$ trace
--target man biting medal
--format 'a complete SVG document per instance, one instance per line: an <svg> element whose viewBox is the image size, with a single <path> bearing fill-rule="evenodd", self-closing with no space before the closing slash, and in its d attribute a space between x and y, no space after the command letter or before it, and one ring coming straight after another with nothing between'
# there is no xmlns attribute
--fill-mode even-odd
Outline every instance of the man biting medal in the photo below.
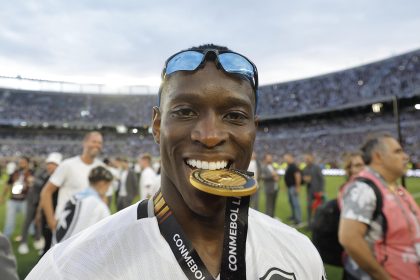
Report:
<svg viewBox="0 0 420 280"><path fill-rule="evenodd" d="M167 59L162 74L162 83L159 94L159 106L153 108L152 130L156 142L160 145L161 161L161 189L152 199L142 201L116 214L50 250L29 275L29 279L75 278L80 279L224 279L324 279L324 270L320 256L308 238L284 224L261 213L249 208L249 196L257 189L254 179L245 172L250 162L257 126L256 114L258 75L255 65L247 58L224 47L213 45L204 45L179 52Z"/></svg>

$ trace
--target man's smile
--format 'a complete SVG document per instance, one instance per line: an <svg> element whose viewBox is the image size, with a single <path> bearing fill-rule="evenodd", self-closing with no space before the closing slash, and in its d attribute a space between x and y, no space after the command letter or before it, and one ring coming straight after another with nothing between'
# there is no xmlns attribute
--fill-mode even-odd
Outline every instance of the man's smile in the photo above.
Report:
<svg viewBox="0 0 420 280"><path fill-rule="evenodd" d="M224 169L231 165L231 162L230 162L226 160L208 161L196 159L186 159L185 162L191 169L197 169L195 168L202 169L215 170L220 169Z"/></svg>

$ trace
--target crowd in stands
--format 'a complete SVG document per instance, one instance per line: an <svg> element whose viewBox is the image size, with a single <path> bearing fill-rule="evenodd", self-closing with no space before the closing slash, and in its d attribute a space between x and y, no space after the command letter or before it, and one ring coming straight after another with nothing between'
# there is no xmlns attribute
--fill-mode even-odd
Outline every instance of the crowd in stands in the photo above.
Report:
<svg viewBox="0 0 420 280"><path fill-rule="evenodd" d="M406 54L366 65L317 77L270 85L260 87L258 113L262 118L271 118L293 114L302 114L314 112L321 110L333 110L341 107L361 104L397 96L402 99L420 95L420 49ZM6 89L0 89L0 124L17 123L23 121L35 123L55 122L75 124L86 123L100 123L104 125L113 125L124 124L128 126L140 126L149 125L151 120L151 107L157 104L157 95L137 95L79 94L36 92Z"/></svg>
<svg viewBox="0 0 420 280"><path fill-rule="evenodd" d="M335 109L342 106L354 105L396 96L403 98L411 97L415 95L420 95L420 49L413 52L378 62L346 70L312 78L288 82L264 86L260 87L259 106L258 111L259 115L266 117L275 116L284 116L293 113L308 113L319 110L331 109Z"/></svg>
<svg viewBox="0 0 420 280"><path fill-rule="evenodd" d="M312 116L307 114L318 113L323 110L332 112L341 108L355 108L396 95L401 99L420 98L420 49L406 54L363 66L312 78L260 87L258 114L261 118L255 149L260 155L267 151L276 151L279 155L289 151L303 152L316 150L322 162L335 163L341 155L340 151L355 149L359 146L366 134L374 130L396 132L394 117L390 111L379 114L359 112L355 109L349 112L334 115L328 114ZM30 156L43 155L57 151L67 156L77 153L82 133L77 130L82 125L89 125L96 128L105 127L113 129L118 125L147 128L151 121L151 109L157 102L157 95L140 95L78 94L51 92L38 92L8 89L0 89L0 140L0 157L14 156L18 153ZM134 157L143 152L148 152L158 157L158 147L149 133L132 134L130 130L125 135L110 131L104 132L105 142L103 155ZM402 107L401 118L403 144L414 161L420 162L420 134L419 129L420 112ZM62 129L48 128L41 128L43 123L56 124ZM31 129L17 128L23 121ZM62 128L63 123L67 123L68 127ZM39 129L33 129L33 125L38 125Z"/></svg>
<svg viewBox="0 0 420 280"><path fill-rule="evenodd" d="M59 123L68 123L74 125L88 123L102 124L104 126L112 126L122 124L129 126L140 126L149 125L151 120L151 108L156 105L157 99L157 95L111 95L56 93L38 92L4 89L0 90L0 124L18 124L24 122L35 124L41 124L45 122L50 124Z"/></svg>
<svg viewBox="0 0 420 280"><path fill-rule="evenodd" d="M315 152L322 163L337 164L341 158L342 151L357 150L365 137L370 133L381 131L387 131L392 133L396 136L396 126L392 113L381 114L365 113L358 115L339 115L333 118L318 118L263 124L259 126L255 148L257 154L262 155L267 152L281 155L289 151L294 151L298 153ZM0 131L3 136L0 140L0 156L6 157L16 155L17 151L28 156L45 155L54 151L58 151L67 156L77 153L80 148L80 140L83 136L83 132L74 131L34 130L18 130L9 129ZM151 134L118 134L114 132L104 132L104 156L122 156L132 158L142 153L148 152L155 156L159 155L158 146L154 141ZM401 128L403 139L403 145L414 162L420 162L420 134L417 128L420 127L420 111L403 111L401 115Z"/></svg>
<svg viewBox="0 0 420 280"><path fill-rule="evenodd" d="M52 152L59 152L66 157L76 154L80 151L80 142L83 137L84 132L74 130L70 131L39 130L39 131L9 130L0 130L2 136L0 140L0 157L9 157L23 155L34 157L39 156L44 157ZM129 133L125 134L120 134L108 132L103 132L105 144L103 150L103 156L121 156L134 158L143 153L149 153L158 156L158 147L155 143L151 135L143 135Z"/></svg>

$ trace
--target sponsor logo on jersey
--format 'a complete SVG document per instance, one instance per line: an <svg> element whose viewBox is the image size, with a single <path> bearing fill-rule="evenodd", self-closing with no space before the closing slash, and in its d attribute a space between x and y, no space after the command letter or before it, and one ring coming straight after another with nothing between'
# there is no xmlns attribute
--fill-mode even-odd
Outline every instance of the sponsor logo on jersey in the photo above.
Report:
<svg viewBox="0 0 420 280"><path fill-rule="evenodd" d="M294 273L292 272L287 272L282 270L278 268L273 267L268 270L263 277L259 278L261 280L296 280L296 277Z"/></svg>

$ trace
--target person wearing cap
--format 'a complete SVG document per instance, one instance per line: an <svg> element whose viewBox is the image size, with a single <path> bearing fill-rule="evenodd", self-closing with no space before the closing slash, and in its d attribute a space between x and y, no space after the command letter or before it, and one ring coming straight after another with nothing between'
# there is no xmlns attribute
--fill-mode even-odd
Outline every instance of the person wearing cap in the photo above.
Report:
<svg viewBox="0 0 420 280"><path fill-rule="evenodd" d="M325 279L322 261L317 251L308 238L287 225L249 208L249 196L231 197L234 192L226 185L235 174L242 178L235 186L247 192L246 186L251 183L250 188L256 190L251 177L243 174L250 162L257 125L256 111L258 80L257 68L249 59L224 47L205 45L176 53L167 60L163 71L158 106L153 108L152 132L155 140L160 145L161 165L161 188L152 199L141 201L107 218L70 239L53 247L31 272L27 279L55 279L59 278L92 279L265 279ZM215 185L220 187L221 195L210 194L198 185L194 174L216 174Z"/></svg>
<svg viewBox="0 0 420 280"><path fill-rule="evenodd" d="M109 209L106 203L106 194L113 180L113 175L108 169L102 166L99 166L92 169L89 174L89 187L74 195L66 204L63 213L58 221L55 236L55 242L61 242L67 239L110 215Z"/></svg>
<svg viewBox="0 0 420 280"><path fill-rule="evenodd" d="M29 248L27 243L29 228L33 221L34 221L39 203L40 195L43 187L48 180L49 177L60 163L62 159L62 155L59 153L50 153L45 161L46 165L45 167L46 168L35 174L34 178L35 178L33 185L29 190L26 197L27 203L26 214L25 219L22 230L22 238L20 244L18 248L18 253L23 255L29 253ZM35 239L33 243L35 249L40 250L44 248L45 243L45 239L41 237L42 229L41 224L35 224Z"/></svg>

